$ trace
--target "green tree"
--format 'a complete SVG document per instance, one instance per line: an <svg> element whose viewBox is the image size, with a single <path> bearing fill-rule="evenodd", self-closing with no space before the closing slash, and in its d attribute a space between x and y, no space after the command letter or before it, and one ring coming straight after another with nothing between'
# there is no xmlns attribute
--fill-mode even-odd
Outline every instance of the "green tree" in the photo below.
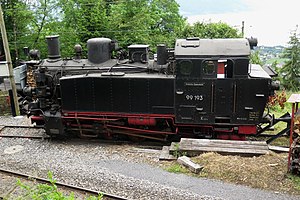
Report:
<svg viewBox="0 0 300 200"><path fill-rule="evenodd" d="M86 45L86 41L91 38L96 37L110 37L107 35L108 25L108 16L106 11L109 7L109 3L104 0L59 0L58 5L60 12L60 16L61 20L59 28L57 29L57 33L60 33L60 39L61 43L62 55L67 55L69 56L73 54L73 45L76 43L80 43L85 51ZM115 3L112 0L111 3Z"/></svg>
<svg viewBox="0 0 300 200"><path fill-rule="evenodd" d="M28 25L30 32L29 31L30 38L31 39L27 40L28 46L32 49L39 49L43 58L47 56L47 47L45 41L45 37L51 35L57 34L57 31L59 31L61 26L60 27L60 22L59 20L60 16L55 12L58 8L58 6L56 0L38 0L33 3L29 4L31 9L33 13L33 19Z"/></svg>
<svg viewBox="0 0 300 200"><path fill-rule="evenodd" d="M263 64L262 60L261 60L259 55L259 51L252 51L250 55L250 63L254 64L258 64L262 66Z"/></svg>
<svg viewBox="0 0 300 200"><path fill-rule="evenodd" d="M50 35L57 32L58 27L62 27L58 25L59 21L58 22L59 17L56 13L57 4L56 0L37 0L33 1L25 0L0 0L2 4L4 12L4 16L9 40L11 53L13 60L15 66L19 64L18 60L25 59L26 54L24 56L22 49L26 46L32 49L38 49L42 52L42 56L45 57L47 53L47 49L45 41L45 36Z"/></svg>
<svg viewBox="0 0 300 200"><path fill-rule="evenodd" d="M186 24L186 19L182 17L179 13L179 7L178 3L174 0L152 0L150 6L150 12L151 22L150 27L151 31L149 37L149 43L154 46L160 43L164 43L172 47L175 43L176 38L181 37L182 33Z"/></svg>
<svg viewBox="0 0 300 200"><path fill-rule="evenodd" d="M128 0L112 5L110 9L110 27L114 32L111 33L112 37L123 43L122 46L126 46L130 44L137 43L144 43L149 44L153 47L160 43L164 43L170 46L175 44L175 38L179 36L181 31L183 28L185 23L185 19L179 14L179 6L175 0Z"/></svg>
<svg viewBox="0 0 300 200"><path fill-rule="evenodd" d="M281 81L282 85L287 89L289 90L298 91L299 89L300 84L299 80L300 74L300 43L299 34L297 34L297 29L296 31L292 32L290 36L290 39L288 43L288 47L284 49L283 58L284 58L288 59L285 61L283 66L280 71Z"/></svg>
<svg viewBox="0 0 300 200"><path fill-rule="evenodd" d="M110 22L109 20L111 32L111 37L121 42L121 46L126 46L133 43L142 43L146 40L148 35L147 31L151 30L148 28L150 16L147 6L148 0L137 0L139 1L131 0L123 1L119 3L112 5L111 4Z"/></svg>
<svg viewBox="0 0 300 200"><path fill-rule="evenodd" d="M175 39L187 37L216 38L241 37L237 30L224 23L197 23L193 25L188 25L185 19L179 13L179 6L175 0L129 0L125 1L121 0L37 0L33 1L25 0L0 0L5 11L5 19L7 26L12 53L16 61L20 56L20 50L25 46L38 49L42 52L42 58L45 58L47 54L47 49L45 41L45 36L50 35L60 35L61 49L61 53L63 57L72 56L73 52L73 45L77 43L81 44L85 52L87 40L94 37L106 37L117 40L122 48L132 44L150 44L152 48L161 43L167 44L171 48L175 43Z"/></svg>
<svg viewBox="0 0 300 200"><path fill-rule="evenodd" d="M196 22L195 24L191 25L186 25L186 26L183 32L183 36L186 37L190 37L209 38L238 38L242 37L241 33L236 29L223 22L214 23L208 22L210 23L200 22Z"/></svg>
<svg viewBox="0 0 300 200"><path fill-rule="evenodd" d="M72 30L71 34L76 34L80 41L85 41L92 37L98 37L106 35L102 33L107 29L107 23L108 19L106 13L107 5L106 1L102 0L60 0L59 6L61 7L62 15L63 20L65 28L72 28L68 30Z"/></svg>
<svg viewBox="0 0 300 200"><path fill-rule="evenodd" d="M21 55L20 54L21 50L25 44L26 39L28 39L27 35L23 33L28 33L28 25L33 18L33 16L32 12L29 8L25 1L19 0L0 0L1 5L4 13L4 19L10 48L12 60L14 65L17 65L17 63ZM1 48L2 53L3 53L3 49ZM2 46L2 41L1 44Z"/></svg>

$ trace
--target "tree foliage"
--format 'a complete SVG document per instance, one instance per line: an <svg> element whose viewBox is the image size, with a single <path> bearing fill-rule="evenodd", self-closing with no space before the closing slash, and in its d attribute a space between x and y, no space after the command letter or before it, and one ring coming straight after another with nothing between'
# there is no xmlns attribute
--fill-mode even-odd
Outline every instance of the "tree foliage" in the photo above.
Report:
<svg viewBox="0 0 300 200"><path fill-rule="evenodd" d="M25 45L31 48L39 49L43 58L47 55L45 36L52 35L59 35L61 43L61 53L63 57L69 56L73 56L73 46L77 43L81 44L85 51L87 40L94 37L107 37L118 41L119 45L124 48L131 44L149 44L152 48L159 44L163 43L172 48L176 38L194 37L207 38L232 38L241 36L237 30L224 23L208 23L198 22L193 25L189 25L184 17L179 14L179 6L176 0L74 0L0 0L3 6L9 39L13 56L12 57L16 59L22 57L20 52Z"/></svg>
<svg viewBox="0 0 300 200"><path fill-rule="evenodd" d="M26 40L28 35L23 34L23 33L28 32L28 26L34 18L33 13L29 8L28 4L24 1L16 0L0 0L1 5L4 13L4 18L9 45L13 62L15 62L19 59L20 53L22 46ZM1 48L1 55L4 52L3 48Z"/></svg>
<svg viewBox="0 0 300 200"><path fill-rule="evenodd" d="M105 32L108 27L108 17L106 12L107 8L105 0L60 0L59 5L61 7L61 11L63 26L69 31L68 33L76 35L80 41L85 41L92 37L101 37L105 36Z"/></svg>
<svg viewBox="0 0 300 200"><path fill-rule="evenodd" d="M280 71L281 77L281 82L284 87L289 90L298 91L300 86L300 57L300 43L299 34L297 34L297 31L295 31L291 33L290 37L290 41L288 42L289 46L285 49L283 54L283 58L287 58L287 61L285 61L283 66Z"/></svg>
<svg viewBox="0 0 300 200"><path fill-rule="evenodd" d="M214 23L208 22L210 23L201 22L197 22L193 25L186 25L186 26L183 32L183 37L190 37L209 38L238 38L242 37L241 33L238 32L238 30L232 27L227 24L222 22Z"/></svg>
<svg viewBox="0 0 300 200"><path fill-rule="evenodd" d="M258 64L262 66L263 64L262 60L261 60L259 55L259 51L252 51L250 55L250 63L254 64Z"/></svg>

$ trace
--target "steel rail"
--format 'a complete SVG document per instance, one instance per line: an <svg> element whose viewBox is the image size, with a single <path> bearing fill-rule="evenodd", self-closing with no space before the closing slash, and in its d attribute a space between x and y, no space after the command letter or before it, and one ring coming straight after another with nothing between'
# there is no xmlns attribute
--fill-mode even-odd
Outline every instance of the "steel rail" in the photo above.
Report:
<svg viewBox="0 0 300 200"><path fill-rule="evenodd" d="M18 135L6 135L0 134L0 138L19 138L34 139L49 139L52 137L48 136L34 136Z"/></svg>
<svg viewBox="0 0 300 200"><path fill-rule="evenodd" d="M97 195L102 194L104 198L105 197L118 200L128 200L128 198L123 197L116 195L110 194L89 189L72 185L60 182L55 182L55 185L75 190L92 194ZM24 178L28 179L28 178L36 180L40 182L48 183L52 183L48 180L43 178L32 176L22 173L14 171L8 170L1 168L0 167L0 172L7 174Z"/></svg>
<svg viewBox="0 0 300 200"><path fill-rule="evenodd" d="M35 129L39 129L44 128L40 126L36 126L24 125L1 125L0 123L0 127L2 127L2 129L9 128L24 128Z"/></svg>
<svg viewBox="0 0 300 200"><path fill-rule="evenodd" d="M50 139L51 137L46 135L40 136L42 135L12 135L0 134L0 137L3 138L19 138L36 139ZM42 129L42 127L32 126L16 125L0 125L0 132L6 128L27 129Z"/></svg>

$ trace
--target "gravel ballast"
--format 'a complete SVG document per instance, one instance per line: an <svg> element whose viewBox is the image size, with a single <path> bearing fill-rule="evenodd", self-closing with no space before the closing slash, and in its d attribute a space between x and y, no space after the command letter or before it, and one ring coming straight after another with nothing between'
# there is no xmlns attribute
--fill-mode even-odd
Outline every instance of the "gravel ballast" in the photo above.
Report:
<svg viewBox="0 0 300 200"><path fill-rule="evenodd" d="M13 154L1 154L0 167L3 168L46 178L48 170L52 171L56 180L60 182L70 183L79 186L109 193L115 194L133 199L213 199L201 196L195 193L154 182L150 180L127 176L119 172L111 171L109 168L105 167L105 163L111 163L115 156L115 147L120 150L121 146L95 144L86 144L82 145L79 143L74 144L70 143L52 142L23 139L11 139L2 138L0 144L0 152L4 152L5 149L13 146L20 145L24 147L24 150ZM132 169L123 168L124 172ZM125 150L130 147L124 147ZM118 165L119 161L114 164ZM119 158L123 157L122 154ZM125 161L129 163L130 161Z"/></svg>

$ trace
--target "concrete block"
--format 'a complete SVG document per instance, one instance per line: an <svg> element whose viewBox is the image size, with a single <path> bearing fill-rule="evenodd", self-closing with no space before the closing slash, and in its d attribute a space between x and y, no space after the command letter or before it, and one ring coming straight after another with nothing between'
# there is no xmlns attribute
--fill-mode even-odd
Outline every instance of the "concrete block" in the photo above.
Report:
<svg viewBox="0 0 300 200"><path fill-rule="evenodd" d="M177 161L180 164L186 167L192 172L198 174L203 168L203 166L200 166L200 165L193 162L192 162L190 158L186 156L182 156L178 158Z"/></svg>

